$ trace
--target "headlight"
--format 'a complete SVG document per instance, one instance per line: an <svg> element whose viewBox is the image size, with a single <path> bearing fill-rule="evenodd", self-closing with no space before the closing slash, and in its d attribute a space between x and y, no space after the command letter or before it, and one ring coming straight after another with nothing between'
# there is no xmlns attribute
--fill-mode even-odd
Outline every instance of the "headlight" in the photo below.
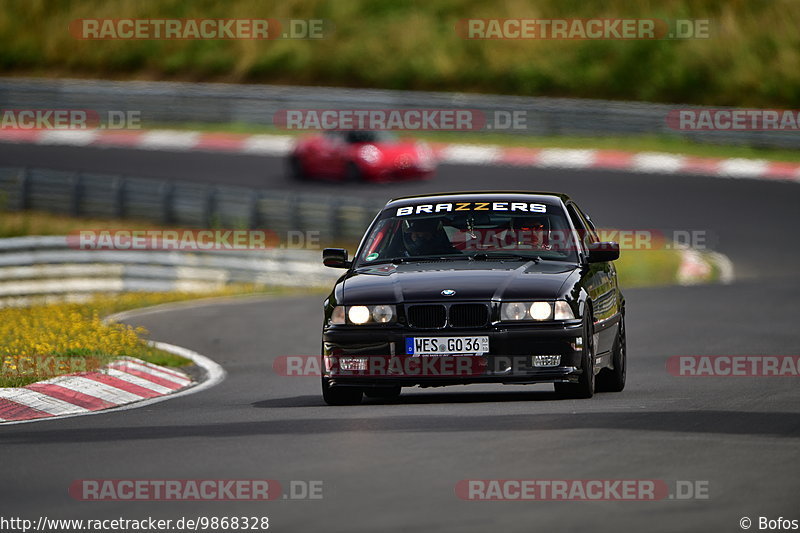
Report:
<svg viewBox="0 0 800 533"><path fill-rule="evenodd" d="M329 324L339 325L347 323L357 325L361 325L373 323L378 324L384 324L396 322L397 318L396 307L393 305L383 305L367 306L360 305L356 306L337 306L333 309Z"/></svg>
<svg viewBox="0 0 800 533"><path fill-rule="evenodd" d="M348 317L350 321L356 324L363 324L369 321L370 317L370 312L368 308L364 306L354 306L349 308L348 313Z"/></svg>
<svg viewBox="0 0 800 533"><path fill-rule="evenodd" d="M522 320L526 318L527 314L527 305L519 302L503 303L501 309L501 318L504 320Z"/></svg>
<svg viewBox="0 0 800 533"><path fill-rule="evenodd" d="M391 321L394 316L393 306L387 305L378 305L373 308L372 313L373 319L377 322L382 323L386 323Z"/></svg>
<svg viewBox="0 0 800 533"><path fill-rule="evenodd" d="M534 320L546 320L550 318L552 313L552 304L548 302L535 302L530 305L529 311L531 316Z"/></svg>
<svg viewBox="0 0 800 533"><path fill-rule="evenodd" d="M381 156L381 152L376 146L372 145L366 145L361 147L358 153L359 157L364 161L369 164L376 164L380 160Z"/></svg>
<svg viewBox="0 0 800 533"><path fill-rule="evenodd" d="M554 302L539 301L531 302L510 302L501 304L501 320L506 321L512 321L533 320L537 321L556 320L567 320L574 319L574 315L570 306L566 301L561 300Z"/></svg>

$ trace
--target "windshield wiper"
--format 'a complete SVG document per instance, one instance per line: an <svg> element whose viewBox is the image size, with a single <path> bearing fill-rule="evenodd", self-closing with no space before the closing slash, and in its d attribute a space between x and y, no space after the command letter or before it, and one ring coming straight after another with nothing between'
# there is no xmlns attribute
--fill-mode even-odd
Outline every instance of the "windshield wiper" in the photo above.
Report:
<svg viewBox="0 0 800 533"><path fill-rule="evenodd" d="M429 255L425 256L420 256L400 257L396 257L390 261L395 264L408 263L420 261L440 260L445 261L451 259L456 259L463 258L462 256L454 255L446 256L448 255Z"/></svg>
<svg viewBox="0 0 800 533"><path fill-rule="evenodd" d="M444 261L452 259L464 259L467 257L463 255L426 255L422 256L397 257L381 259L367 262L363 262L358 265L358 268L381 264L396 264L410 263L420 261L440 260Z"/></svg>
<svg viewBox="0 0 800 533"><path fill-rule="evenodd" d="M501 252L479 252L469 256L471 260L486 260L493 259L506 260L510 259L515 260L519 260L532 261L537 264L541 261L541 257L517 253Z"/></svg>

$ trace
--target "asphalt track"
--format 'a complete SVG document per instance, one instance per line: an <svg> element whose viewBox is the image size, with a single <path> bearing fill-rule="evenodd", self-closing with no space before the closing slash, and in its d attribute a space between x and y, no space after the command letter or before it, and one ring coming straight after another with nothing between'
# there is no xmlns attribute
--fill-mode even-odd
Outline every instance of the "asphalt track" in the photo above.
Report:
<svg viewBox="0 0 800 533"><path fill-rule="evenodd" d="M462 166L444 166L435 180L427 183L372 186L305 185L313 190L387 197L436 190L503 189L558 190L572 194L601 225L621 228L706 230L712 237L711 245L734 261L738 281L730 285L627 290L629 350L628 388L621 394L600 394L589 400L558 400L548 387L477 386L407 391L397 404L371 400L358 407L324 407L317 378L280 377L271 370L276 356L318 353L321 296L285 299L255 299L137 314L129 322L149 328L153 338L197 350L222 364L229 378L208 391L130 411L0 428L3 459L0 507L4 516L68 518L268 515L273 531L488 531L741 531L738 520L747 515L757 524L758 517L799 519L800 401L796 378L680 378L665 372L665 361L671 355L797 355L799 297L797 236L799 189L798 184L652 174ZM272 188L297 187L286 179L276 158L210 154L0 145L0 162L189 179ZM230 479L323 480L322 500L254 502L77 502L66 491L75 479ZM648 502L476 502L459 500L453 489L463 479L658 479L708 482L710 498Z"/></svg>

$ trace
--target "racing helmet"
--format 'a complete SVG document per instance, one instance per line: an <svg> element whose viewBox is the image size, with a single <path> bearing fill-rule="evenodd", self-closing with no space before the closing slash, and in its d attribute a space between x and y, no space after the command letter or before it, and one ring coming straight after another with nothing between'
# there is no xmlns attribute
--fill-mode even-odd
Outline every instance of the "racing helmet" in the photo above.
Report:
<svg viewBox="0 0 800 533"><path fill-rule="evenodd" d="M407 228L403 233L403 239L406 249L410 255L425 255L436 253L436 249L441 246L443 235L446 241L442 225L441 220L437 218L427 218L411 221Z"/></svg>
<svg viewBox="0 0 800 533"><path fill-rule="evenodd" d="M522 217L517 217L514 221L514 228L517 244L522 245L536 247L545 247L549 245L550 228L550 218L546 215L530 215Z"/></svg>

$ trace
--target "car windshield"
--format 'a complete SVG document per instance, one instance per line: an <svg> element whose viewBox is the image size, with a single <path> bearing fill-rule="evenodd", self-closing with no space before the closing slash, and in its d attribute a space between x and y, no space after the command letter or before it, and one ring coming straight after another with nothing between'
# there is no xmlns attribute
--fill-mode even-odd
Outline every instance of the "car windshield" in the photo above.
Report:
<svg viewBox="0 0 800 533"><path fill-rule="evenodd" d="M365 241L356 260L356 266L387 262L407 262L434 258L438 260L548 260L574 262L578 260L572 232L561 207L539 205L547 212L466 211L462 213L426 214L398 216L390 212L375 223Z"/></svg>

